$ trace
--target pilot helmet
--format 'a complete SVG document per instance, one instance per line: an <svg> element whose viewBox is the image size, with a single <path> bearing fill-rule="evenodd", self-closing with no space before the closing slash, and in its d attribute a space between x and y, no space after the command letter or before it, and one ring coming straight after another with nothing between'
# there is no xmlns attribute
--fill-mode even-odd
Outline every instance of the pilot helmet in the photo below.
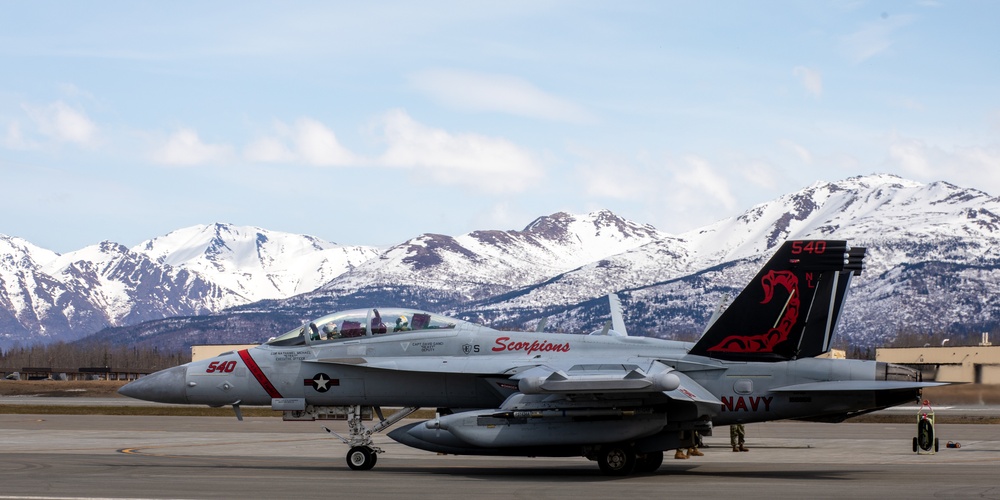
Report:
<svg viewBox="0 0 1000 500"><path fill-rule="evenodd" d="M324 325L322 329L325 334L334 333L338 330L337 329L336 323L331 321Z"/></svg>
<svg viewBox="0 0 1000 500"><path fill-rule="evenodd" d="M406 316L405 315L401 315L397 320L397 323L407 323L408 321Z"/></svg>

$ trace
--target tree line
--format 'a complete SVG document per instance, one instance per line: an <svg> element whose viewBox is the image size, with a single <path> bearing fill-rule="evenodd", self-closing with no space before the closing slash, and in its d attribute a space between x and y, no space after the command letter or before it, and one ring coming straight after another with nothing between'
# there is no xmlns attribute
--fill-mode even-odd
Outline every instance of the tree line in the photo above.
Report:
<svg viewBox="0 0 1000 500"><path fill-rule="evenodd" d="M126 346L115 346L108 344L69 344L64 341L45 345L15 346L0 353L0 369L9 372L22 370L26 368L49 368L55 370L77 370L81 368L97 368L106 367L114 371L122 371L149 372L171 367L191 361L190 351L176 351L160 349L156 347Z"/></svg>

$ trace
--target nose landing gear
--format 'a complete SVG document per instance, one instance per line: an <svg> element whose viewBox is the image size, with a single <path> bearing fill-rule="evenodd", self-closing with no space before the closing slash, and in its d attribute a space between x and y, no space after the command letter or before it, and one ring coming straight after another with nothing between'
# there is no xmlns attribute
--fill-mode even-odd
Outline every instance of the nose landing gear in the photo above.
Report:
<svg viewBox="0 0 1000 500"><path fill-rule="evenodd" d="M324 429L351 447L346 456L347 466L353 470L369 470L373 468L377 461L378 454L385 453L382 449L375 446L371 435L382 431L416 411L419 407L406 407L386 418L383 415L379 407L373 408L380 421L370 428L366 427L363 422L363 409L359 404L346 407L346 417L349 432L346 438L325 427Z"/></svg>

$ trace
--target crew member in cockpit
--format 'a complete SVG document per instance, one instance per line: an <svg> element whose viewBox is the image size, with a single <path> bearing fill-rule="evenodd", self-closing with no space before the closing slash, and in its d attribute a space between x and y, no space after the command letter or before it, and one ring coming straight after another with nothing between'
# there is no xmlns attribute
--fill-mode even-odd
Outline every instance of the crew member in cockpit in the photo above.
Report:
<svg viewBox="0 0 1000 500"><path fill-rule="evenodd" d="M330 321L323 326L322 329L325 339L329 340L339 338L340 336L339 331L338 333L336 322Z"/></svg>
<svg viewBox="0 0 1000 500"><path fill-rule="evenodd" d="M396 332L409 330L409 324L406 316L401 314L396 320L395 326L393 331Z"/></svg>

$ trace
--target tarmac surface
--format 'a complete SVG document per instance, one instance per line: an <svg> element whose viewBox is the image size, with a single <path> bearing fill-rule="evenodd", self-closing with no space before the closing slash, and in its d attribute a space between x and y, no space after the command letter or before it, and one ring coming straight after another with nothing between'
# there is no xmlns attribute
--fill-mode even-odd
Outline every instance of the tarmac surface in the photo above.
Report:
<svg viewBox="0 0 1000 500"><path fill-rule="evenodd" d="M345 462L347 447L322 430L322 425L346 433L345 422L282 422L280 418L257 417L238 422L235 418L209 417L31 415L0 415L0 499L19 498L355 498L621 498L1000 498L1000 425L937 424L940 452L921 456L911 451L916 425L893 424L818 424L787 421L747 425L748 453L733 453L728 444L728 429L722 427L706 440L705 456L676 461L670 453L657 473L618 478L601 476L596 464L583 458L509 458L442 456L405 447L377 434L376 443L386 451L372 471L350 471ZM960 442L961 448L946 448L947 441Z"/></svg>

